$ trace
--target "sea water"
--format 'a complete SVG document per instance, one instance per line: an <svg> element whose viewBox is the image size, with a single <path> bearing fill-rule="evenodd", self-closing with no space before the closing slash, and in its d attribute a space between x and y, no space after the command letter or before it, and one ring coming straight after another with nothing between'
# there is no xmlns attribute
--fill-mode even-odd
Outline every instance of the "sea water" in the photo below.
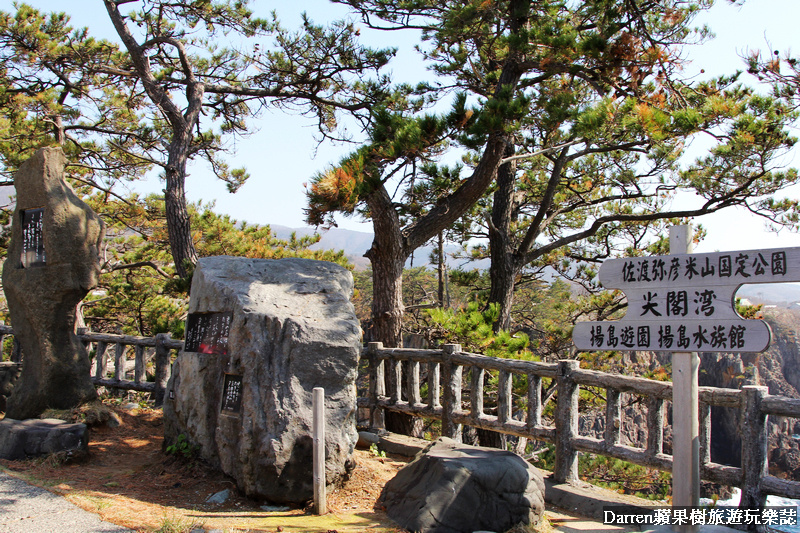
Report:
<svg viewBox="0 0 800 533"><path fill-rule="evenodd" d="M798 516L800 516L800 501L771 495L767 497L766 506L770 507L775 506L785 507L796 506L798 509ZM729 499L723 500L718 500L716 506L730 506L735 507L739 505L741 491L737 488L733 488L732 495ZM800 533L800 525L793 526L783 525L781 526L770 526L770 531L790 533ZM713 501L706 498L701 498L700 505L711 505Z"/></svg>

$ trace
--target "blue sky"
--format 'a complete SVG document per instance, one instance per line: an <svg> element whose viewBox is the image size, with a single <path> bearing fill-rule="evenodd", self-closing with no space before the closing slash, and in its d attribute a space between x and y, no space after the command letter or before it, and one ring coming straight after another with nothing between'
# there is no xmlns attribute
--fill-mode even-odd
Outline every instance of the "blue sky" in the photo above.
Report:
<svg viewBox="0 0 800 533"><path fill-rule="evenodd" d="M276 112L262 115L256 124L259 131L235 144L236 154L229 159L232 166L246 166L251 174L250 180L233 196L202 164L192 165L187 183L187 193L190 200L216 201L216 210L253 223L302 227L305 202L302 185L316 172L337 161L350 150L351 146L318 145L314 139L315 125L312 120ZM726 0L719 0L713 9L698 18L698 23L708 24L716 35L715 39L702 45L689 48L686 55L692 62L686 72L697 75L702 68L706 76L731 72L742 67L741 56L751 49L790 51L797 40L796 24L800 17L800 3L796 0L750 0L741 5L732 5ZM709 238L697 248L696 252L777 247L800 246L800 235L783 231L778 236L766 232L762 221L742 211L732 212L703 218L700 222L709 229ZM88 26L93 35L114 39L115 35L99 0L26 0L30 4L46 11L68 10L75 26ZM303 0L289 3L270 0L255 0L253 4L258 14L265 15L275 9L287 28L296 28L300 12L307 11L315 21L321 22L347 14L343 8L321 0ZM396 78L419 74L419 64L413 51L405 49L391 67ZM387 35L373 36L365 31L363 35L369 44L400 46L404 40L396 34L389 34L391 41L381 42ZM371 233L371 224L339 217L340 227ZM138 191L157 192L162 188L156 178L137 186ZM800 166L800 158L793 155L781 163L789 166ZM0 9L12 10L12 0L0 0ZM800 185L792 193L800 197ZM411 36L406 42L414 43Z"/></svg>

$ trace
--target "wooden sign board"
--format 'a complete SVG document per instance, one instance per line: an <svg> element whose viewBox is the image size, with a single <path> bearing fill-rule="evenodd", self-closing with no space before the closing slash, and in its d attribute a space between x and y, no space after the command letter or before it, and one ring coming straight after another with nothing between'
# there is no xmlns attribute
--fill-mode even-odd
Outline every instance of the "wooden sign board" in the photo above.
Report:
<svg viewBox="0 0 800 533"><path fill-rule="evenodd" d="M651 322L624 319L617 321L587 322L577 322L573 331L573 342L578 350L593 351L679 351L757 353L768 349L771 339L771 329L763 320L740 320L670 320Z"/></svg>
<svg viewBox="0 0 800 533"><path fill-rule="evenodd" d="M43 237L43 228L44 208L33 208L19 211L22 222L22 242L21 265L25 268L44 265L46 261Z"/></svg>
<svg viewBox="0 0 800 533"><path fill-rule="evenodd" d="M242 375L224 374L223 393L221 405L221 412L239 413L241 408L242 396Z"/></svg>
<svg viewBox="0 0 800 533"><path fill-rule="evenodd" d="M223 355L228 354L228 340L232 318L232 312L213 312L209 313L190 313L187 318L184 351L208 354Z"/></svg>
<svg viewBox="0 0 800 533"><path fill-rule="evenodd" d="M726 352L762 352L769 346L771 339L770 327L762 320L744 320L736 313L734 299L737 290L742 284L800 282L800 248L757 250L612 259L604 262L599 271L599 278L604 287L625 291L629 307L624 318L618 321L577 323L573 333L573 341L578 350L648 350Z"/></svg>
<svg viewBox="0 0 800 533"><path fill-rule="evenodd" d="M716 286L739 286L743 284L764 283L774 283L800 281L800 248L786 248L784 249L773 249L710 253L706 254L681 254L662 256L611 259L604 262L599 271L599 279L606 288L617 288L621 289L676 286L683 288L692 288Z"/></svg>

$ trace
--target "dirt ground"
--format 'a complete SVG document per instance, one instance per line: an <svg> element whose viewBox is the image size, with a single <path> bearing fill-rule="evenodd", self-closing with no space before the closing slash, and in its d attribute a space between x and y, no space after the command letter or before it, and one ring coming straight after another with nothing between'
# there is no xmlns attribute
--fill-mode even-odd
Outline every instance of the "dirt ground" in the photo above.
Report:
<svg viewBox="0 0 800 533"><path fill-rule="evenodd" d="M198 462L167 455L162 452L163 426L161 410L147 409L125 410L114 408L123 423L117 428L95 427L90 432L89 457L81 462L63 464L56 458L21 461L0 460L0 464L11 473L63 496L80 507L97 514L104 520L139 531L180 532L196 529L232 531L323 531L377 531L392 532L399 531L376 505L382 487L405 462L400 458L378 457L368 451L356 450L357 467L345 486L327 495L329 515L316 516L307 509L274 510L261 508L268 502L258 502L239 496L232 480ZM223 505L206 504L207 497L230 488L232 497Z"/></svg>
<svg viewBox="0 0 800 533"><path fill-rule="evenodd" d="M0 460L0 465L11 474L61 495L81 508L97 514L104 520L142 532L175 533L216 530L227 532L304 532L341 533L352 532L400 533L377 502L383 486L408 460L398 456L381 457L367 450L355 450L357 466L346 485L327 494L329 513L322 516L314 515L309 507L288 509L248 499L238 494L233 481L196 460L188 460L162 452L163 432L162 411L147 408L127 409L112 407L122 423L117 427L98 426L90 430L89 457L79 462L64 463L57 457L20 461ZM231 489L231 496L226 503L219 505L206 503L208 497L226 489ZM554 531L548 520L544 520L531 532L550 533Z"/></svg>

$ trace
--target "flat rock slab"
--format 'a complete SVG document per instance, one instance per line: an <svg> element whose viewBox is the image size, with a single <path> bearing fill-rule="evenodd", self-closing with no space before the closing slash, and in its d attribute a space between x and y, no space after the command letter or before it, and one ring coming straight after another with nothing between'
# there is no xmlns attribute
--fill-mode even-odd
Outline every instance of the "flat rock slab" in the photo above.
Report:
<svg viewBox="0 0 800 533"><path fill-rule="evenodd" d="M126 528L102 521L98 516L81 509L61 497L51 493L44 489L34 486L0 471L0 530L4 533L35 533L48 532L71 533L120 533L132 531Z"/></svg>
<svg viewBox="0 0 800 533"><path fill-rule="evenodd" d="M17 460L63 452L76 456L88 454L88 429L85 424L69 423L54 419L30 419L22 421L7 418L0 421L0 459Z"/></svg>
<svg viewBox="0 0 800 533"><path fill-rule="evenodd" d="M503 450L464 445L447 438L440 438L420 454L387 483L381 496L389 517L408 530L423 533L471 533L477 531L505 531L519 524L536 525L544 512L544 481L538 470L517 455Z"/></svg>

